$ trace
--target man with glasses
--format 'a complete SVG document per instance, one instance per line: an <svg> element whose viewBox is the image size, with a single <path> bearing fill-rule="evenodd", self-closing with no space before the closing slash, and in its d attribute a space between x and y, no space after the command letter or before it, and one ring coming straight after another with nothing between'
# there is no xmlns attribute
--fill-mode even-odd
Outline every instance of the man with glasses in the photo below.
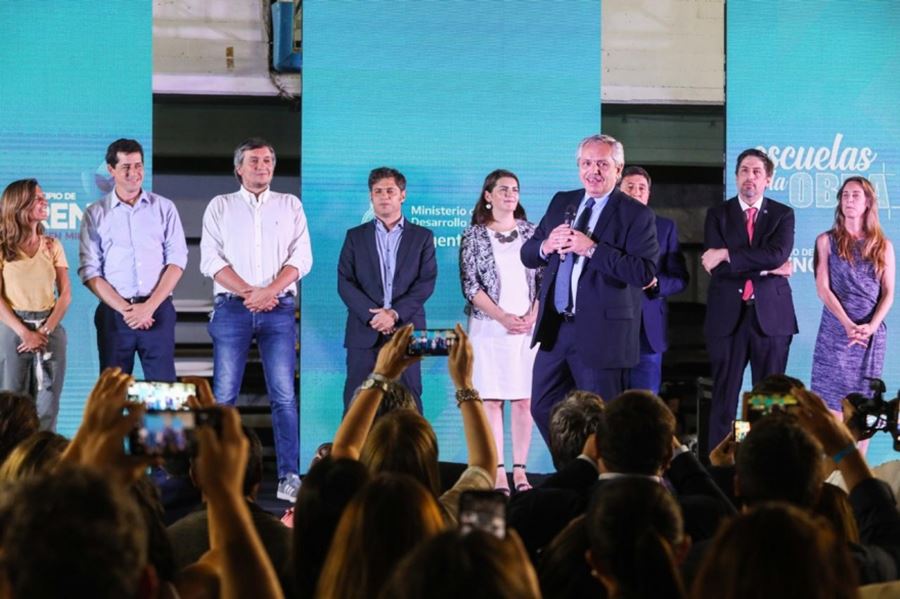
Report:
<svg viewBox="0 0 900 599"><path fill-rule="evenodd" d="M624 150L622 144L609 135L594 135L583 140L578 147L577 164L584 188L555 194L534 235L522 247L521 258L527 268L545 267L540 296L540 311L532 343L541 343L535 362L532 389L532 415L545 441L549 444L549 416L552 408L573 388L593 392L608 400L617 396L625 389L629 369L638 363L640 325L643 288L650 284L657 272L658 247L654 217L649 209L615 187L624 166Z"/></svg>

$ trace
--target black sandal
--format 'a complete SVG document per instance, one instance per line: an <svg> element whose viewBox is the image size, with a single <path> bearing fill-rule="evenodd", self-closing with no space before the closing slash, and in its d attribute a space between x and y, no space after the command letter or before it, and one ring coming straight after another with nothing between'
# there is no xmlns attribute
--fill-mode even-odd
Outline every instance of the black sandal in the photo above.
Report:
<svg viewBox="0 0 900 599"><path fill-rule="evenodd" d="M522 492L529 490L533 488L531 484L527 482L522 483L515 484L515 489L517 493ZM512 468L520 468L524 471L526 468L526 464L514 464Z"/></svg>

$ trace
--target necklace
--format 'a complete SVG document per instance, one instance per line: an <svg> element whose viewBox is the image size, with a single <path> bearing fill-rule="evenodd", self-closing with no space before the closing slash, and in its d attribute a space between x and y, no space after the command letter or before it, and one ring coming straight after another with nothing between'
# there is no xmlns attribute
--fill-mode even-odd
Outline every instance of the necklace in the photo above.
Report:
<svg viewBox="0 0 900 599"><path fill-rule="evenodd" d="M517 229L513 229L509 234L504 234L496 230L494 233L495 238L501 243L509 243L513 241L518 238L518 233Z"/></svg>

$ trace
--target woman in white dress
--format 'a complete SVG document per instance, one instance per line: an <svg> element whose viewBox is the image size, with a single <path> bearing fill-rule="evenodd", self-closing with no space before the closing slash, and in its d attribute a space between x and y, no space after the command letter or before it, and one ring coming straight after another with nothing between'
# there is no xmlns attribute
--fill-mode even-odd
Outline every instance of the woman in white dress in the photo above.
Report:
<svg viewBox="0 0 900 599"><path fill-rule="evenodd" d="M531 488L526 475L526 461L530 445L533 423L530 411L532 368L537 348L530 348L533 327L537 313L538 271L524 267L520 258L521 245L534 234L534 225L525 220L525 212L519 201L519 183L515 173L496 169L486 177L481 194L473 212L472 223L463 233L460 254L460 274L463 293L467 301L466 312L469 316L469 335L474 351L474 385L484 399L484 405L496 442L498 458L496 488L507 493L509 489L504 461L503 404L511 403L512 446L513 450L513 481L517 492Z"/></svg>

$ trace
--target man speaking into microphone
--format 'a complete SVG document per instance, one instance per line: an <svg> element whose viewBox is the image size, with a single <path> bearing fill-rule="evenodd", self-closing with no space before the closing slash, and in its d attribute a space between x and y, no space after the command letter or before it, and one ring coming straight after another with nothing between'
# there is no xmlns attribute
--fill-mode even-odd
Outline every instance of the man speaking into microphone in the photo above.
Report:
<svg viewBox="0 0 900 599"><path fill-rule="evenodd" d="M638 363L642 291L655 277L658 248L653 212L615 187L624 167L624 150L622 144L609 135L594 135L584 139L578 146L577 163L583 189L556 193L533 236L521 249L521 261L529 268L546 267L540 291L540 310L532 343L541 343L534 365L532 389L532 416L549 447L549 417L553 406L572 389L591 391L610 401L624 390L629 369Z"/></svg>

